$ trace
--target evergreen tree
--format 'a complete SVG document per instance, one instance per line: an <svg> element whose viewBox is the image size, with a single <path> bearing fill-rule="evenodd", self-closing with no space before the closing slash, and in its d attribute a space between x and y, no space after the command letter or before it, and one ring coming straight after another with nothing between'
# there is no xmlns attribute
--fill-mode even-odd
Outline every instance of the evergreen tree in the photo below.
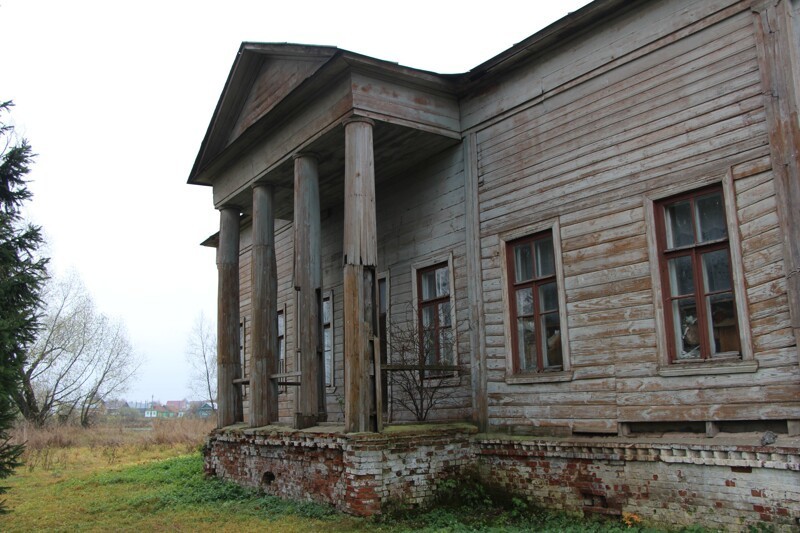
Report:
<svg viewBox="0 0 800 533"><path fill-rule="evenodd" d="M14 127L6 122L12 102L0 102L0 479L7 478L20 463L19 459L23 449L21 445L10 443L10 432L16 416L14 397L20 390L20 375L24 362L27 345L34 340L38 321L39 291L46 277L46 260L37 256L36 252L42 241L40 229L25 222L20 211L23 203L32 196L26 185L25 175L29 172L33 154L30 146L25 139L17 139L14 134ZM7 511L4 501L0 501L0 513ZM6 487L0 487L0 494L5 493Z"/></svg>

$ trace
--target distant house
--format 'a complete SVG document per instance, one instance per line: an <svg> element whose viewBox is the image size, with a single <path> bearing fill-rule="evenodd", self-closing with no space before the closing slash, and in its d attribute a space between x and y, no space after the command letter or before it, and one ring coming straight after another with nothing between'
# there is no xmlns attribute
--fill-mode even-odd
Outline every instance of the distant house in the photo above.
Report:
<svg viewBox="0 0 800 533"><path fill-rule="evenodd" d="M207 418L212 416L216 412L213 406L210 402L202 401L192 401L189 405L188 413L192 416L199 418Z"/></svg>
<svg viewBox="0 0 800 533"><path fill-rule="evenodd" d="M140 416L145 417L147 410L149 410L153 403L149 401L132 401L128 403L129 408L136 410Z"/></svg>
<svg viewBox="0 0 800 533"><path fill-rule="evenodd" d="M183 417L186 413L189 408L189 401L185 400L167 401L166 404L167 409L174 413L178 417Z"/></svg>
<svg viewBox="0 0 800 533"><path fill-rule="evenodd" d="M167 406L157 403L153 403L149 409L145 410L145 418L150 418L152 419L157 418L159 419L174 418L178 416L178 411L171 409Z"/></svg>
<svg viewBox="0 0 800 533"><path fill-rule="evenodd" d="M104 402L105 414L108 416L118 416L121 409L130 407L127 401L123 399L115 399Z"/></svg>

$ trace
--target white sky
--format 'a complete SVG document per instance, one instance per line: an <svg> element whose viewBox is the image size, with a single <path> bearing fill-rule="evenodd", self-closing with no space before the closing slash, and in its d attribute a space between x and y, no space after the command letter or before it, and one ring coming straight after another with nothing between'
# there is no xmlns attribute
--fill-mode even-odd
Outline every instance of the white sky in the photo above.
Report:
<svg viewBox="0 0 800 533"><path fill-rule="evenodd" d="M216 273L214 250L200 247L199 242L217 230L218 220L209 188L185 185L187 177L241 41L286 42L331 45L417 68L446 73L467 71L581 6L587 0L486 2L415 0L401 2L363 1L168 1L0 0L0 100L14 99L12 117L18 132L28 138L38 156L30 176L33 195L29 216L45 230L55 271L78 270L101 311L124 320L136 350L147 359L138 379L124 396L132 400L190 398L185 348L194 321L201 311L215 319Z"/></svg>

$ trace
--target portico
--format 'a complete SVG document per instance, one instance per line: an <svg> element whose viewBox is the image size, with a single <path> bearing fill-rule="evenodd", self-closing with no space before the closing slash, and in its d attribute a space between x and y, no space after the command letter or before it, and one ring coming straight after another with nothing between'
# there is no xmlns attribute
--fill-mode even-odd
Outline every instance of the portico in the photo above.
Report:
<svg viewBox="0 0 800 533"><path fill-rule="evenodd" d="M255 428L279 422L279 389L294 387L294 428L310 427L326 420L326 391L323 360L322 313L323 271L321 217L326 211L344 206L340 279L343 284L344 423L347 432L380 431L381 406L380 353L377 292L378 252L375 183L400 178L403 170L441 150L460 143L458 109L452 88L439 77L337 50L291 45L245 45L235 63L189 182L211 185L221 222L218 237L218 426L223 427L242 421ZM292 283L294 290L293 334L297 365L289 371L279 371L277 287L275 220L291 220L293 240ZM247 218L252 228L249 296L251 310L249 322L250 356L243 371L245 327L240 327L240 224ZM288 71L294 72L278 90L289 90L282 98L265 105L257 93ZM243 407L243 388L248 387L249 409Z"/></svg>

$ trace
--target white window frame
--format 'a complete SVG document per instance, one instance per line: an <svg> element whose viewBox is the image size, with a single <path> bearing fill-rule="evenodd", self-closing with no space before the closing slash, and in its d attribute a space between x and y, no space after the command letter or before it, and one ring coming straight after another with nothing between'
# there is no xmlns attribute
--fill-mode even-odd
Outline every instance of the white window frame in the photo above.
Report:
<svg viewBox="0 0 800 533"><path fill-rule="evenodd" d="M573 372L571 362L565 284L562 254L560 222L556 217L516 228L498 235L499 241L502 274L501 278L504 320L504 330L506 346L506 367L505 382L509 384L529 384L568 381L573 380ZM514 326L511 322L511 306L513 302L509 289L507 254L509 243L521 238L548 231L552 233L559 304L559 318L561 326L562 370L554 372L534 372L514 373L515 367L512 330Z"/></svg>

